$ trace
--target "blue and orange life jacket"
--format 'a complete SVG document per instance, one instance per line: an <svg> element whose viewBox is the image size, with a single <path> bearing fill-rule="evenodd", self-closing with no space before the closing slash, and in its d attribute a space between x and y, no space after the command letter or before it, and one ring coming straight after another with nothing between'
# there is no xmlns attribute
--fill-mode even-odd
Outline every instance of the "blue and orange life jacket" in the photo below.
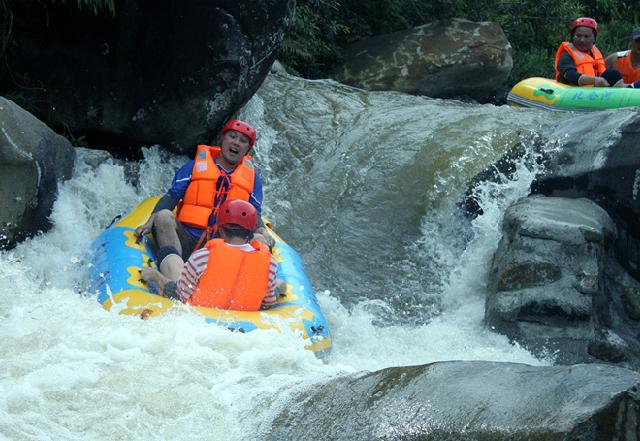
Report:
<svg viewBox="0 0 640 441"><path fill-rule="evenodd" d="M250 196L254 189L255 171L251 156L245 156L240 163L229 176L221 172L213 160L220 155L222 149L218 146L199 145L197 151L190 183L178 208L177 219L185 225L206 229L208 225L211 214L216 214L221 204L228 198L249 201Z"/></svg>

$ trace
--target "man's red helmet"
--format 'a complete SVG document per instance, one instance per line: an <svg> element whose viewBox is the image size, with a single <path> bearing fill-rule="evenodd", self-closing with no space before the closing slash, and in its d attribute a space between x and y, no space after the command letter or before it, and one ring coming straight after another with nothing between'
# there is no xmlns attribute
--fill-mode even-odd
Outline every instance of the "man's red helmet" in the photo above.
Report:
<svg viewBox="0 0 640 441"><path fill-rule="evenodd" d="M597 36L598 32L598 28L597 23L594 19L587 17L580 17L582 18L578 18L573 22L571 30L572 33L577 27L586 27L590 28L594 30L594 34Z"/></svg>
<svg viewBox="0 0 640 441"><path fill-rule="evenodd" d="M227 122L224 126L220 134L223 135L228 131L233 130L246 135L249 137L249 145L251 148L255 144L256 138L256 131L252 126L245 122L240 120L232 119Z"/></svg>
<svg viewBox="0 0 640 441"><path fill-rule="evenodd" d="M232 229L240 227L241 228L252 231L256 229L258 224L258 217L256 208L248 202L240 199L235 199L233 200L226 200L219 209L216 220L216 225Z"/></svg>

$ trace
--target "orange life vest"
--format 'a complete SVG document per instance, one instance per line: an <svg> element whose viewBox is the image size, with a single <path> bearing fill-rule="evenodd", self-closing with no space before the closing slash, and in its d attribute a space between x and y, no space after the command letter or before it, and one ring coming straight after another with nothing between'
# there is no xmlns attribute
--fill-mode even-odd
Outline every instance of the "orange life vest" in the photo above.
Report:
<svg viewBox="0 0 640 441"><path fill-rule="evenodd" d="M190 182L178 209L177 218L181 223L194 227L207 228L210 215L216 213L222 203L228 198L248 201L254 188L255 172L251 156L245 156L229 177L220 171L213 160L220 155L222 149L218 146L199 145L197 151ZM216 191L216 184L221 175L227 182L228 192L222 184Z"/></svg>
<svg viewBox="0 0 640 441"><path fill-rule="evenodd" d="M617 52L617 68L622 75L623 79L625 83L632 83L636 81L640 80L640 67L636 68L633 67L631 59L631 50L626 50L628 51Z"/></svg>
<svg viewBox="0 0 640 441"><path fill-rule="evenodd" d="M257 240L250 243L257 251L244 251L226 244L223 239L217 238L207 242L205 246L210 253L207 265L193 294L187 301L196 306L212 307L223 309L249 311L258 311L269 287L269 276L271 255L267 247L262 245Z"/></svg>
<svg viewBox="0 0 640 441"><path fill-rule="evenodd" d="M560 76L561 74L558 68L560 58L563 52L567 52L572 58L576 66L576 69L579 73L595 77L601 75L606 69L603 55L595 45L591 48L590 53L581 51L575 47L571 42L563 42L558 49L555 60L556 81L560 81Z"/></svg>

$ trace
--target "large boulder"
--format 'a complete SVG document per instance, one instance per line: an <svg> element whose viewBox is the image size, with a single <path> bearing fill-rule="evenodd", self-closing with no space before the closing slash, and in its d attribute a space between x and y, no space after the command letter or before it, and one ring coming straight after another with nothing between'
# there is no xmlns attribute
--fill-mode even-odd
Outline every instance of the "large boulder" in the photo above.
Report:
<svg viewBox="0 0 640 441"><path fill-rule="evenodd" d="M561 119L555 129L548 129L530 146L518 146L474 179L473 185L485 180L502 182L517 169L514 164L524 162L533 168L543 169L531 186L531 193L562 199L558 202L543 202L554 206L538 210L531 208L542 200L533 199L515 204L505 215L505 236L494 259L490 280L491 292L487 301L486 320L491 326L515 340L530 347L556 350L560 362L590 361L594 358L640 368L640 268L640 204L638 196L640 185L640 111L621 109L569 116ZM573 230L572 235L556 234L550 244L545 238L546 233L537 238L527 233L521 236L518 229L528 230L532 215L541 230L550 216L556 220L549 227L557 226L558 219L565 225L558 231ZM615 238L612 243L586 240L578 247L569 245L590 225L603 233L612 229L606 225L613 221L617 235L604 234L603 237ZM473 189L469 189L463 204L473 217L482 211L476 201ZM600 206L585 218L583 210L576 210L576 204L591 205L569 199L587 198ZM590 260L589 267L597 269L590 277L576 277ZM582 292L581 282L593 282L593 292ZM573 291L568 283L567 275L574 277ZM601 208L605 210L610 220L605 220ZM555 247L555 254L548 251Z"/></svg>
<svg viewBox="0 0 640 441"><path fill-rule="evenodd" d="M267 74L278 51L295 4L295 0L252 0L240 2L225 0L196 1L156 0L121 0L115 2L115 17L105 11L97 16L85 9L79 10L75 3L50 0L8 0L2 3L11 13L11 28L7 36L6 62L0 66L0 93L14 92L36 116L53 128L70 130L76 136L85 135L88 141L102 148L160 144L170 146L175 152L184 152L203 142L210 142L227 118L240 109L255 92Z"/></svg>
<svg viewBox="0 0 640 441"><path fill-rule="evenodd" d="M545 138L549 140L546 148L545 173L538 177L532 186L532 192L552 196L576 198L585 197L594 201L606 210L616 224L618 233L615 249L618 260L632 276L640 281L640 171L640 111L620 110L613 110L577 116L563 122L556 129L545 134Z"/></svg>
<svg viewBox="0 0 640 441"><path fill-rule="evenodd" d="M0 248L11 247L18 241L41 231L46 231L50 225L48 219L57 194L58 183L71 177L75 158L75 152L69 141L54 132L43 123L11 101L0 96Z"/></svg>
<svg viewBox="0 0 640 441"><path fill-rule="evenodd" d="M430 23L412 29L374 37L354 43L345 49L345 63L336 70L335 77L338 81L368 90L388 90L444 98L465 96L484 101L492 99L500 90L506 81L513 66L511 47L499 24L492 22L472 22L462 18Z"/></svg>
<svg viewBox="0 0 640 441"><path fill-rule="evenodd" d="M640 324L620 307L625 298L636 302L638 284L632 281L617 264L611 250L616 237L616 228L606 211L588 199L551 198L540 196L532 196L518 201L507 209L503 222L503 235L493 260L489 278L485 317L487 325L540 354L555 354L559 363L589 362L598 359L610 362L621 362L636 368L640 367L640 345L636 337L640 329Z"/></svg>
<svg viewBox="0 0 640 441"><path fill-rule="evenodd" d="M476 440L497 441L637 440L640 429L640 397L638 393L640 374L623 368L601 364L537 367L521 364L478 361L454 361L407 367L394 367L371 373L352 375L317 385L295 395L275 419L269 433L262 438L267 440L302 439L345 441L375 440L432 441Z"/></svg>

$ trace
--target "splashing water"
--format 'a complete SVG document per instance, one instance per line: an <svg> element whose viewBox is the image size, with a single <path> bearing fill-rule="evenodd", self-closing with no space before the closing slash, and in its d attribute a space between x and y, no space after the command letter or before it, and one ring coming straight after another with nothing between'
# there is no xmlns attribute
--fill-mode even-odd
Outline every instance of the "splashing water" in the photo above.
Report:
<svg viewBox="0 0 640 441"><path fill-rule="evenodd" d="M184 311L146 321L102 310L92 293L87 292L88 246L114 216L135 206L143 198L166 191L176 168L187 158L166 154L156 147L144 150L144 159L138 164L103 161L95 168L86 164L81 154L72 179L61 185L51 218L52 230L28 240L12 250L0 252L0 352L4 356L0 369L0 439L27 440L179 439L184 440L219 439L239 440L256 439L269 428L272 418L294 392L339 375L391 366L421 364L440 360L475 359L547 364L551 360L540 360L483 326L486 269L499 240L501 216L510 202L527 193L533 172L522 164L514 179L498 184L487 184L478 191L484 214L468 224L450 221L453 209L444 205L423 216L420 237L403 244L406 252L424 256L394 264L408 266L407 275L420 273L422 260L439 269L430 273L433 284L407 280L405 285L428 303L428 315L412 314L384 324L383 318L399 314L397 307L380 297L352 299L350 281L327 277L316 287L321 306L330 324L334 342L333 351L325 363L315 357L298 337L264 330L239 335L207 324L199 317ZM265 120L262 98L256 96L244 110L266 136L260 138L254 154L268 176L278 165L273 159L278 131ZM293 211L298 188L287 189L286 176L265 178L268 211L277 217L280 210ZM464 167L469 157L456 160L454 167ZM444 177L437 185L443 188L450 186ZM490 144L493 140L478 138L478 144ZM298 248L304 261L309 249ZM142 179L137 182L131 170L137 170ZM278 217L282 226L287 217ZM387 270L397 272L392 263Z"/></svg>

